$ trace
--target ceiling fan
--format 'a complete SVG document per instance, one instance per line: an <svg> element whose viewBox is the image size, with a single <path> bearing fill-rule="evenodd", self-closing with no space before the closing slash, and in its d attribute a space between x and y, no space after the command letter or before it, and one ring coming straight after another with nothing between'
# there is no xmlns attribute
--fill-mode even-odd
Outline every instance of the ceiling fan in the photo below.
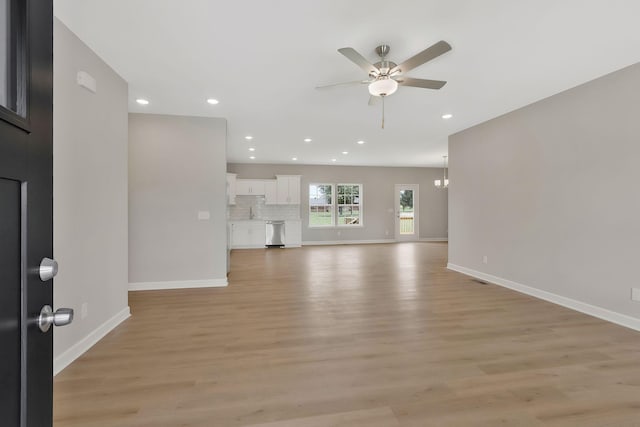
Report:
<svg viewBox="0 0 640 427"><path fill-rule="evenodd" d="M383 111L382 126L384 130L384 98L396 92L398 86L407 86L438 90L445 85L446 81L422 79L408 77L403 74L442 55L451 50L451 46L445 41L440 41L431 46L398 65L386 59L391 49L388 45L379 45L375 50L381 60L374 64L371 63L353 48L349 47L338 49L339 52L368 73L368 79L327 85L316 87L320 89L348 85L367 84L370 94L369 105L373 105L378 98L383 98Z"/></svg>

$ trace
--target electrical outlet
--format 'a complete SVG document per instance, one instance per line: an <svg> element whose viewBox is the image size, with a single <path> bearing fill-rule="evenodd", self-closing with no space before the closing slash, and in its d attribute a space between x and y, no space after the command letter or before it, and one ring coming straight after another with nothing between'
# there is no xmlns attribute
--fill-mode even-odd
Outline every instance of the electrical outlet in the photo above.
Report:
<svg viewBox="0 0 640 427"><path fill-rule="evenodd" d="M640 288L632 288L631 291L631 299L634 301L639 301L640 303Z"/></svg>
<svg viewBox="0 0 640 427"><path fill-rule="evenodd" d="M85 302L81 305L81 318L83 319L87 317L88 313L88 304L89 303Z"/></svg>
<svg viewBox="0 0 640 427"><path fill-rule="evenodd" d="M483 264L488 264L488 256L486 255L484 255L482 259Z"/></svg>

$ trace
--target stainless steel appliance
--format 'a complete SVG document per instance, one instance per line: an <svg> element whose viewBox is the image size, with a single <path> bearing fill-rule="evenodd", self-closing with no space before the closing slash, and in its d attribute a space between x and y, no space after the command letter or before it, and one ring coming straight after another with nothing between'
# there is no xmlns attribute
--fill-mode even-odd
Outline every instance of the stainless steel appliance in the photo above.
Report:
<svg viewBox="0 0 640 427"><path fill-rule="evenodd" d="M285 220L269 220L265 222L266 230L266 240L265 247L283 247L285 244Z"/></svg>

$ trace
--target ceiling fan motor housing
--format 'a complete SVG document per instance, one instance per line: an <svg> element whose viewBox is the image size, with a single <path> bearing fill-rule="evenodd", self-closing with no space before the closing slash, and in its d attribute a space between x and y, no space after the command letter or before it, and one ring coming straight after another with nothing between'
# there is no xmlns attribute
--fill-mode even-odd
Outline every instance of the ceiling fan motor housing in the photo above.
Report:
<svg viewBox="0 0 640 427"><path fill-rule="evenodd" d="M390 51L390 46L386 45L381 45L376 47L375 51L382 60L373 65L379 70L379 73L370 73L369 76L372 77L389 76L389 71L397 65L393 62L385 60Z"/></svg>
<svg viewBox="0 0 640 427"><path fill-rule="evenodd" d="M375 68L376 66L380 71L380 76L389 76L390 74L390 70L397 66L397 64L391 61L382 60L374 64Z"/></svg>

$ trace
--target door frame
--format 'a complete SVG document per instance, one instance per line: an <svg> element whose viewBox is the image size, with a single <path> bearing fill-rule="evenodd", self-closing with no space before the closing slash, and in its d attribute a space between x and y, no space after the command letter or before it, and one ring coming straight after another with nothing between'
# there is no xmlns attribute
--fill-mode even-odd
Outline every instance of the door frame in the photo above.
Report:
<svg viewBox="0 0 640 427"><path fill-rule="evenodd" d="M416 241L420 239L419 216L419 184L395 184L394 191L394 222L395 240L399 242L404 241ZM400 190L408 190L406 189L414 191L413 199L414 209L414 234L410 235L400 234L400 215L399 194Z"/></svg>

